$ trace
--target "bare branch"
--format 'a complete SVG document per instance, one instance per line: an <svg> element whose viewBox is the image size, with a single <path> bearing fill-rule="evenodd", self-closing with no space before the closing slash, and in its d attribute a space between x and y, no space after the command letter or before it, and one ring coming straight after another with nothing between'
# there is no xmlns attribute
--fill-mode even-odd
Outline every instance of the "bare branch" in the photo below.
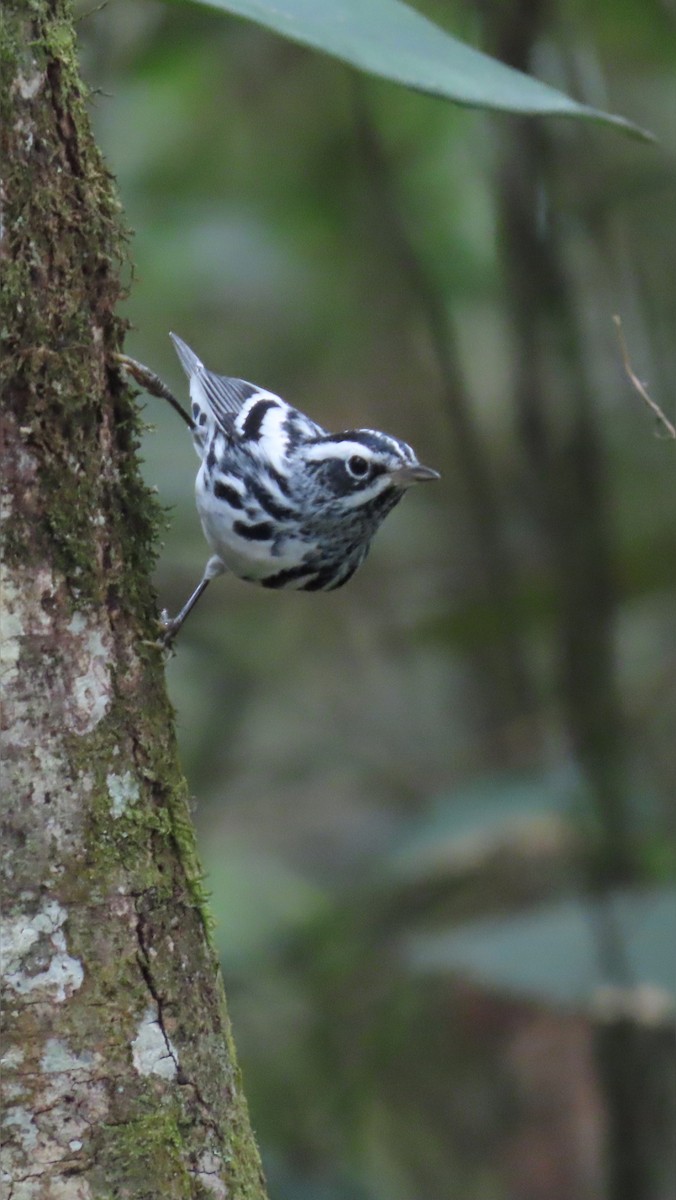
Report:
<svg viewBox="0 0 676 1200"><path fill-rule="evenodd" d="M676 427L666 416L660 407L651 397L643 384L633 370L629 356L628 350L622 327L620 315L614 315L613 320L617 329L624 370L631 384L665 430L669 438L676 440Z"/></svg>

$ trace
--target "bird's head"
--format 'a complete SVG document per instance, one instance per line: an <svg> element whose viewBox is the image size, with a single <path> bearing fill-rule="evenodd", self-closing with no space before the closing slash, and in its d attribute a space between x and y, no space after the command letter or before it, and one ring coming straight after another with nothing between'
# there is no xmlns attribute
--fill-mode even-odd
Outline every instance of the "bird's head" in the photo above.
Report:
<svg viewBox="0 0 676 1200"><path fill-rule="evenodd" d="M350 512L366 514L377 522L400 500L406 490L415 483L439 479L438 472L421 464L409 445L389 435L374 430L360 429L313 438L302 449L306 477L315 495L315 504L336 505L347 516Z"/></svg>

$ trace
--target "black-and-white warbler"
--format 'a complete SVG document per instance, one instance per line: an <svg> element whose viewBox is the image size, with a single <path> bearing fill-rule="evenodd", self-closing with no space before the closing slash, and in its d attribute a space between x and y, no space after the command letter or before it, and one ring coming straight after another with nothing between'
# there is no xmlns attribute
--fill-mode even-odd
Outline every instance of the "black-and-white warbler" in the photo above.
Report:
<svg viewBox="0 0 676 1200"><path fill-rule="evenodd" d="M243 380L221 376L208 371L186 343L171 333L178 356L190 382L191 418L156 375L122 354L118 359L147 391L166 399L179 411L192 430L194 444L201 464L196 481L196 503L204 534L212 552L200 583L176 617L165 621L164 643L169 644L213 577L226 571L264 587L314 591L335 589L347 582L364 560L378 526L413 483L440 478L437 472L420 464L410 445L382 432L364 428L331 434L273 393Z"/></svg>

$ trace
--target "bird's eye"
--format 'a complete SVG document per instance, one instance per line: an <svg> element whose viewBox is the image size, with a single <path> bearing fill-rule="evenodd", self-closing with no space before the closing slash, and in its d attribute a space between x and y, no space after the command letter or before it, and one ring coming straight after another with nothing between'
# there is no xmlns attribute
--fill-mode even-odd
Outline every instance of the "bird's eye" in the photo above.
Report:
<svg viewBox="0 0 676 1200"><path fill-rule="evenodd" d="M350 474L359 479L364 478L367 474L369 470L369 465L367 461L364 457L357 455L352 455L347 462L347 467Z"/></svg>

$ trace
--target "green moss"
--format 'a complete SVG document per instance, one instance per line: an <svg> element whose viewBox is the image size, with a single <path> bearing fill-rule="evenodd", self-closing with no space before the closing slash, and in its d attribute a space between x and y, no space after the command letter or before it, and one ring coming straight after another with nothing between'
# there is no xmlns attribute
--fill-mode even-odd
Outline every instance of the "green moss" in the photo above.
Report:
<svg viewBox="0 0 676 1200"><path fill-rule="evenodd" d="M134 1199L208 1196L191 1171L208 1132L227 1147L233 1198L259 1200L264 1196L257 1153L240 1089L229 1085L238 1076L221 983L209 939L210 917L164 683L162 655L155 646L157 610L149 575L164 514L139 477L137 453L142 424L129 391L113 364L126 328L114 311L123 291L119 278L128 261L128 240L112 182L92 140L76 58L69 4L63 0L7 0L0 25L0 115L7 226L0 325L2 386L12 438L20 444L15 505L6 535L6 556L24 572L48 566L56 579L59 629L70 607L92 612L109 635L112 696L104 716L89 734L53 733L73 776L73 806L82 801L71 828L74 861L63 851L53 885L68 913L68 946L84 965L84 985L53 1019L69 1045L102 1047L101 1022L111 1025L105 1048L112 1079L107 1095L110 1123L92 1132L97 1146L85 1181L97 1197L127 1195ZM182 1026L181 1063L195 1064L195 1086L141 1076L131 1068L129 1046L137 1016L151 1000ZM116 805L108 777L133 780L128 802ZM28 640L22 652L27 659L45 652L38 639ZM55 634L49 649L57 675L59 638ZM18 73L30 84L25 90L11 86Z"/></svg>
<svg viewBox="0 0 676 1200"><path fill-rule="evenodd" d="M125 575L124 597L150 621L154 605L147 579L162 513L140 479L136 459L140 422L128 391L107 366L112 352L120 348L126 325L113 311L121 295L120 272L128 263L128 233L120 223L120 205L92 137L78 73L70 4L52 4L22 5L20 11L6 7L0 29L0 56L10 67L6 73L8 83L16 73L37 83L36 101L19 101L10 86L0 86L3 162L8 164L5 175L7 250L3 272L3 390L21 398L18 411L28 451L38 462L41 499L14 515L7 533L10 561L42 560L47 545L56 569L64 575L73 607L101 602L101 573L95 558L100 537L95 523L103 518L112 533L114 563ZM56 153L25 162L26 120L32 122L31 143L57 146ZM112 391L113 412L102 405ZM17 119L20 103L26 103L25 114Z"/></svg>
<svg viewBox="0 0 676 1200"><path fill-rule="evenodd" d="M133 1195L149 1194L151 1185L153 1195L171 1200L187 1197L194 1200L193 1178L186 1169L184 1153L185 1149L177 1103L168 1102L166 1107L158 1106L151 1112L125 1124L102 1127L102 1139L105 1150L102 1160L105 1180L114 1178Z"/></svg>
<svg viewBox="0 0 676 1200"><path fill-rule="evenodd" d="M40 44L49 56L59 59L77 75L75 55L76 48L74 32L69 22L56 20L46 32L44 39Z"/></svg>
<svg viewBox="0 0 676 1200"><path fill-rule="evenodd" d="M169 807L171 816L171 834L184 872L188 890L192 903L199 912L208 941L213 948L212 940L214 925L209 903L210 897L205 882L205 878L198 855L194 829L189 813L187 801L187 792L181 789L173 792L172 801Z"/></svg>
<svg viewBox="0 0 676 1200"><path fill-rule="evenodd" d="M198 855L193 824L190 817L188 788L181 771L172 729L172 712L163 689L156 689L148 695L135 735L136 745L150 748L138 778L139 793L116 814L109 777L119 778L124 759L120 752L129 736L127 707L123 697L118 696L106 716L88 737L72 737L69 742L69 756L75 770L92 777L93 782L88 811L88 861L82 865L82 877L88 887L101 891L114 884L121 869L129 870L130 862L134 864L134 890L140 893L153 887L159 896L172 894L176 885L171 873L158 871L158 863L167 858L179 861L188 903L198 911L207 938L211 943L213 923L209 908L209 897ZM153 654L154 666L147 668L157 675L162 669Z"/></svg>

